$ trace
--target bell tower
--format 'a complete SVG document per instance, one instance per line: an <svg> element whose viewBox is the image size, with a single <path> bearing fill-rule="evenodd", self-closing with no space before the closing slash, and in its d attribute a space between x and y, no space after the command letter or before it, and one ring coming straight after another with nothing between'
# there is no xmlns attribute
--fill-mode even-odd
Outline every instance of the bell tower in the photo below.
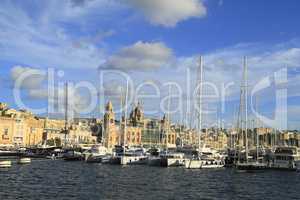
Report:
<svg viewBox="0 0 300 200"><path fill-rule="evenodd" d="M117 143L117 138L116 140L117 134L116 136L115 119L115 115L113 111L113 106L111 101L109 101L106 106L105 108L104 121L104 143L105 147L109 148L113 148Z"/></svg>

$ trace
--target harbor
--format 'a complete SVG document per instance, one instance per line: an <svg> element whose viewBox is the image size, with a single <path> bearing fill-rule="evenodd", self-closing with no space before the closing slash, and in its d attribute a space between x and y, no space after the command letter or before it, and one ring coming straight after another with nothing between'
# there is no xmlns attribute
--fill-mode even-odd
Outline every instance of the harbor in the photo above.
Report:
<svg viewBox="0 0 300 200"><path fill-rule="evenodd" d="M300 29L298 25L300 0L275 1L257 0L234 1L216 0L63 0L39 1L1 0L0 10L0 200L199 200L300 200Z"/></svg>

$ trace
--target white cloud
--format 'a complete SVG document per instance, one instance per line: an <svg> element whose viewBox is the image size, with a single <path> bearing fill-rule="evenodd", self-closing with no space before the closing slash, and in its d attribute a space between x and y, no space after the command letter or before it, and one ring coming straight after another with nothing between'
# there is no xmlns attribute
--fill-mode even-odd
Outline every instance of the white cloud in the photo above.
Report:
<svg viewBox="0 0 300 200"><path fill-rule="evenodd" d="M139 41L132 45L123 48L116 54L110 57L104 65L100 67L113 69L130 70L138 70L157 69L163 66L168 64L168 63L172 58L173 54L171 49L167 47L164 43L158 42L148 43Z"/></svg>
<svg viewBox="0 0 300 200"><path fill-rule="evenodd" d="M79 27L81 33L87 31L83 20L87 20L87 16L96 12L95 9L104 7L100 4L104 1L92 1L88 7L78 7L74 8L66 1L62 2L58 1L52 1L38 5L42 8L31 13L20 5L11 3L7 1L3 3L0 8L1 17L0 18L0 52L1 50L0 60L19 61L17 62L37 66L67 68L95 68L104 61L104 49L103 38L111 36L114 32L111 30L95 30L96 35L90 33L86 34L74 35L74 33L69 31L68 27L73 26ZM85 35L83 39L81 35Z"/></svg>
<svg viewBox="0 0 300 200"><path fill-rule="evenodd" d="M45 79L46 77L46 73L43 71L35 68L19 66L13 66L11 70L11 77L14 82L15 82L19 79L20 81L22 78L22 88L26 88L27 89L40 87L42 83Z"/></svg>
<svg viewBox="0 0 300 200"><path fill-rule="evenodd" d="M156 25L160 25L168 27L174 27L179 22L194 17L204 17L207 12L206 8L201 0L175 0L177 1L171 0L125 0L128 4L140 10L151 23Z"/></svg>

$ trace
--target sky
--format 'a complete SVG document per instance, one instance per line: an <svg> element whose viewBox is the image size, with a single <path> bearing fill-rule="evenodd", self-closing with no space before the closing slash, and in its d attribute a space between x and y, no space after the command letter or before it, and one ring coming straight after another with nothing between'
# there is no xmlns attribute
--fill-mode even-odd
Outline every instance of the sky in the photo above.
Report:
<svg viewBox="0 0 300 200"><path fill-rule="evenodd" d="M125 76L129 78L128 101L129 108L140 101L147 116L159 118L168 110L174 110L170 118L175 122L181 122L194 126L193 121L198 118L194 113L194 108L188 105L198 104L191 97L199 79L199 55L203 56L203 82L208 82L203 88L202 109L210 112L203 114L203 122L212 125L222 121L229 127L236 123L239 104L243 65L243 57L247 55L249 100L255 99L249 107L249 118L254 120L254 113L251 108L255 107L257 112L269 119L276 118L276 110L280 104L276 94L286 91L287 107L279 107L279 113L287 113L287 129L300 129L300 66L300 39L299 12L300 4L299 0L277 1L264 0L142 0L55 0L47 1L31 0L27 1L15 0L1 0L0 10L0 102L6 102L13 108L19 109L26 108L41 116L59 117L63 108L65 82L72 86L70 90L72 103L76 108L75 116L100 117L103 106L108 100L112 100L116 111L126 97L126 82ZM271 84L252 96L252 91L269 77ZM283 72L288 79L283 84L275 82L277 72ZM175 95L170 100L170 107L165 97L170 94ZM48 106L52 102L55 112L50 112ZM174 83L169 91L168 81ZM17 87L23 76L20 87Z"/></svg>

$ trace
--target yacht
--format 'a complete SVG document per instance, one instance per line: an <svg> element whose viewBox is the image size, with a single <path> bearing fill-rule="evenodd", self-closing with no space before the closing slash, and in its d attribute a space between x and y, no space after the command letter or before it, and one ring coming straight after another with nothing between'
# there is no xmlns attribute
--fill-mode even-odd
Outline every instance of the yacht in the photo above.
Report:
<svg viewBox="0 0 300 200"><path fill-rule="evenodd" d="M198 129L199 133L198 134L198 155L195 156L195 155L191 158L185 160L185 168L188 169L194 169L213 168L217 168L224 167L224 163L221 159L219 154L215 151L209 148L206 148L205 143L203 145L201 149L201 137L200 135L202 131L202 96L202 91L203 71L203 59L200 55L199 62L199 68L200 72L199 77L199 81L200 89L198 97L199 99L198 103L199 105L199 111L198 120L199 120Z"/></svg>
<svg viewBox="0 0 300 200"><path fill-rule="evenodd" d="M273 169L292 170L300 170L300 149L296 147L278 147L275 149L272 167Z"/></svg>
<svg viewBox="0 0 300 200"><path fill-rule="evenodd" d="M63 158L66 161L80 161L84 160L84 158L83 154L79 151L73 150L75 149L72 149L68 150L64 153Z"/></svg>
<svg viewBox="0 0 300 200"><path fill-rule="evenodd" d="M186 159L185 162L185 168L188 169L207 169L218 168L222 168L225 166L224 157L222 156L216 151L206 147L202 148L201 152L199 152L199 156L198 157L194 157L190 159Z"/></svg>
<svg viewBox="0 0 300 200"><path fill-rule="evenodd" d="M120 164L123 165L132 165L143 164L147 164L147 160L148 158L146 154L145 153L144 149L140 147L131 147L127 149L126 148L123 154L120 158Z"/></svg>
<svg viewBox="0 0 300 200"><path fill-rule="evenodd" d="M108 157L109 157L108 151L106 147L105 147L101 144L97 144L93 146L92 145L91 149L90 149L83 153L84 155L85 161L88 163L100 163Z"/></svg>
<svg viewBox="0 0 300 200"><path fill-rule="evenodd" d="M185 161L184 154L185 153L175 152L165 152L160 154L160 166L163 167L173 167L184 166Z"/></svg>

